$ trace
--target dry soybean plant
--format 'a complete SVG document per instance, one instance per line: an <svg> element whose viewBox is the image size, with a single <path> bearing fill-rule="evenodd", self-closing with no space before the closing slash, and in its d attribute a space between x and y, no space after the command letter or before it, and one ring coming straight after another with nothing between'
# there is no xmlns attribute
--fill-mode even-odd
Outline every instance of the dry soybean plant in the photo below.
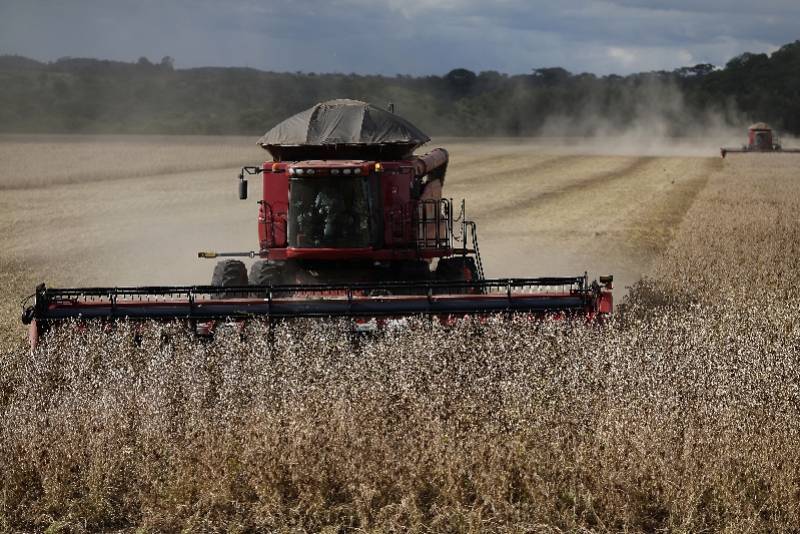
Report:
<svg viewBox="0 0 800 534"><path fill-rule="evenodd" d="M143 527L150 530L453 531L791 531L800 521L800 422L800 290L790 282L800 251L800 232L793 220L800 207L800 188L787 163L780 162L768 183L753 177L760 160L737 159L700 194L652 275L637 285L614 319L603 325L517 318L510 321L464 322L449 328L421 319L371 338L353 338L345 321L299 322L273 326L249 323L243 339L235 330L221 332L213 342L200 343L177 325L150 324L138 344L131 325L121 324L112 332L94 328L57 330L35 354L10 350L0 361L0 528L33 530L56 526L75 531Z"/></svg>

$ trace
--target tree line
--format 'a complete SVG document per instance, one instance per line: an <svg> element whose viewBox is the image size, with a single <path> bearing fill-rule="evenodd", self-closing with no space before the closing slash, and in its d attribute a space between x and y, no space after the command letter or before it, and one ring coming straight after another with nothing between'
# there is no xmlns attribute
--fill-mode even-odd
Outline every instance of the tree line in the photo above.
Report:
<svg viewBox="0 0 800 534"><path fill-rule="evenodd" d="M394 104L397 112L431 135L506 136L564 135L593 135L624 130L639 125L658 128L659 135L701 135L708 125L744 126L747 121L767 121L787 133L800 134L800 40L767 55L746 53L732 59L722 68L704 64L667 71L601 76L587 73L575 74L559 67L534 69L528 74L510 75L492 71L474 72L459 67L441 76L396 76L270 72L247 68L205 68L175 69L172 57L154 63L143 57L132 63L82 58L63 58L47 64L19 56L0 56L0 132L62 133L260 134L287 117L317 102L333 98L354 98L380 105Z"/></svg>

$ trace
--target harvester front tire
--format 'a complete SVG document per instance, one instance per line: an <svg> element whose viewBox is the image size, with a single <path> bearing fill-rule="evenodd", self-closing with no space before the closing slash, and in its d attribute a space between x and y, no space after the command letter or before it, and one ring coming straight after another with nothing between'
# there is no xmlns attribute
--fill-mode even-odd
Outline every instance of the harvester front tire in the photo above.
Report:
<svg viewBox="0 0 800 534"><path fill-rule="evenodd" d="M221 260L215 267L212 277L211 285L218 287L239 287L248 285L247 269L242 261L236 260ZM223 298L240 297L247 296L246 294L242 295L235 292L227 292L219 295Z"/></svg>
<svg viewBox="0 0 800 534"><path fill-rule="evenodd" d="M249 285L259 286L280 285L287 283L283 272L284 268L283 264L274 262L267 260L257 260L251 267L249 277Z"/></svg>
<svg viewBox="0 0 800 534"><path fill-rule="evenodd" d="M453 257L439 260L435 273L437 281L451 282L470 281L474 281L478 280L478 271L473 257ZM451 292L456 293L470 293L474 290L467 288L459 290L453 289L452 290L442 289L443 294Z"/></svg>
<svg viewBox="0 0 800 534"><path fill-rule="evenodd" d="M393 281L425 281L431 279L430 263L423 261L415 261L411 262L406 262L400 265L398 269L398 274Z"/></svg>

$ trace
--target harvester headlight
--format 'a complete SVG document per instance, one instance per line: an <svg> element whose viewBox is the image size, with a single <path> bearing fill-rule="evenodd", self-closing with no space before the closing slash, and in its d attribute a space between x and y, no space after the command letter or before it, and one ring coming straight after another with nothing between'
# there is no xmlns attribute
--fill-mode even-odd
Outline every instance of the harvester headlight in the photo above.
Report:
<svg viewBox="0 0 800 534"><path fill-rule="evenodd" d="M342 173L345 175L350 175L352 171L348 168L344 169L343 169Z"/></svg>
<svg viewBox="0 0 800 534"><path fill-rule="evenodd" d="M354 174L356 175L360 175L361 173L361 169L359 168L355 168L353 171Z"/></svg>
<svg viewBox="0 0 800 534"><path fill-rule="evenodd" d="M305 172L308 175L314 175L315 173L314 169L306 169Z"/></svg>
<svg viewBox="0 0 800 534"><path fill-rule="evenodd" d="M384 169L382 169L382 164L378 162L379 163L375 163L375 172L380 172Z"/></svg>
<svg viewBox="0 0 800 534"><path fill-rule="evenodd" d="M294 175L295 174L295 170L294 168L290 168L289 167L288 172L290 175Z"/></svg>
<svg viewBox="0 0 800 534"><path fill-rule="evenodd" d="M333 168L335 169L331 169L331 171L330 171L332 175L339 175L341 170Z"/></svg>
<svg viewBox="0 0 800 534"><path fill-rule="evenodd" d="M299 168L298 169L294 169L294 174L298 175L302 175L304 172L304 170Z"/></svg>

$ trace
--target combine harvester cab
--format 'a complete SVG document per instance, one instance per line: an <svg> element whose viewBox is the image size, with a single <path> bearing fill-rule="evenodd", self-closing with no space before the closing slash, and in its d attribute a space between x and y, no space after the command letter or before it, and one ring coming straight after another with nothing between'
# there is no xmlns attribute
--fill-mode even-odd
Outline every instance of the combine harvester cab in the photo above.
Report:
<svg viewBox="0 0 800 534"><path fill-rule="evenodd" d="M777 135L769 125L763 122L759 122L751 125L748 129L748 143L740 148L728 148L724 147L720 148L722 158L725 158L728 153L750 153L754 152L761 153L800 153L800 149L787 149L783 148Z"/></svg>
<svg viewBox="0 0 800 534"><path fill-rule="evenodd" d="M248 176L260 177L257 225L259 250L230 252L199 252L199 258L219 259L209 286L106 288L49 288L41 284L23 314L23 322L29 325L32 347L49 328L68 320L185 320L198 334L212 334L219 321L282 320L305 317L349 317L358 325L377 324L410 316L431 316L448 322L461 317L500 314L527 314L594 319L612 312L612 276L600 277L599 282L590 282L587 275L556 277L488 280L484 276L475 223L467 218L465 205L442 196L449 156L441 147L418 157L413 151L430 140L424 133L391 112L353 100L336 100L317 105L280 123L258 141L273 157L260 166L244 167L239 176L239 198L248 199ZM248 271L241 257L255 260Z"/></svg>

